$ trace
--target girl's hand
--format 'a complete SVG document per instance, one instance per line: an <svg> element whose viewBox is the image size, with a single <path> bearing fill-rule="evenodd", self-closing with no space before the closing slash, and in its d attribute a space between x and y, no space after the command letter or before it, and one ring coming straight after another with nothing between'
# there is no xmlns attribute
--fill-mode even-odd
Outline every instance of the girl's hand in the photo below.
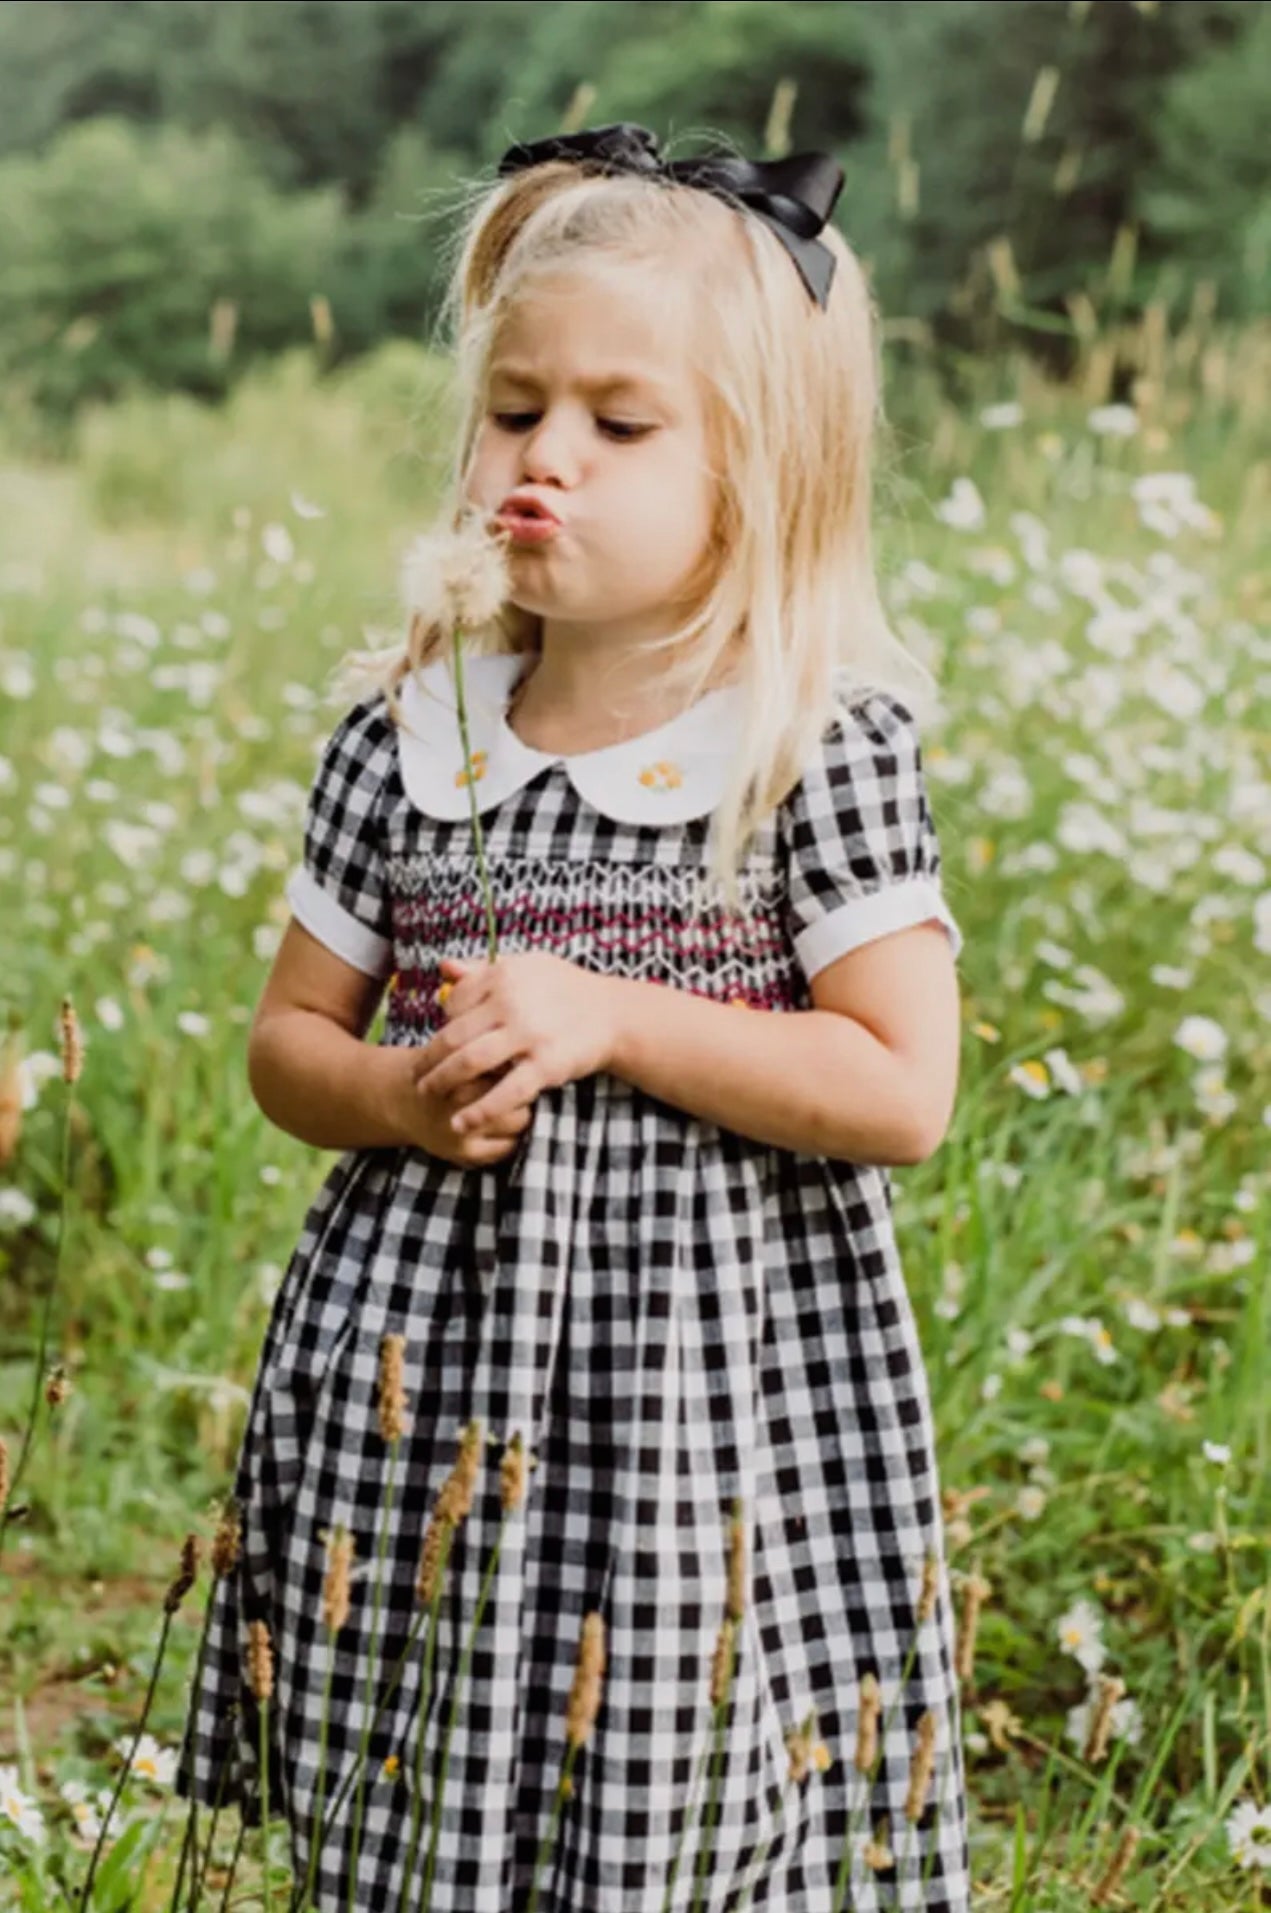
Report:
<svg viewBox="0 0 1271 1913"><path fill-rule="evenodd" d="M606 1068L613 1052L616 1025L609 979L545 952L525 952L465 963L445 957L440 965L448 980L459 979L443 1006L449 1024L425 1046L415 1067L419 1091L433 1095L452 1094L476 1077L510 1066L502 1080L459 1114L455 1133L470 1133L530 1103L544 1087L560 1085Z"/></svg>
<svg viewBox="0 0 1271 1913"><path fill-rule="evenodd" d="M422 1095L415 1082L416 1051L402 1049L403 1071L398 1122L402 1135L412 1145L459 1168L480 1168L504 1161L514 1153L521 1135L532 1123L532 1110L525 1104L483 1125L481 1131L458 1136L450 1124L454 1114L472 1103L501 1079L496 1075L481 1075L469 1080L451 1095L436 1096L425 1082Z"/></svg>

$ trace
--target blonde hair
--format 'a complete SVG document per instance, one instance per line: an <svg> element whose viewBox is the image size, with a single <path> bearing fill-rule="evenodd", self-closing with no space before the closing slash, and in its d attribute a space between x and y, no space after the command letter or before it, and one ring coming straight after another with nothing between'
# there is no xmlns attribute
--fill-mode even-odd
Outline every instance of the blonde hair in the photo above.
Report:
<svg viewBox="0 0 1271 1913"><path fill-rule="evenodd" d="M889 629L875 577L871 525L871 472L876 427L882 416L878 318L861 264L837 231L827 225L820 236L837 263L826 310L815 304L782 244L764 223L711 193L654 175L600 174L555 160L481 188L465 218L439 322L453 335L461 414L446 490L455 525L462 514L463 483L482 418L484 376L495 334L511 307L550 274L602 275L634 267L658 298L660 321L677 319L703 392L717 493L713 527L689 592L690 616L649 650L672 653L658 679L672 709L684 708L724 677L741 681L741 727L729 782L713 815L709 868L736 909L737 874L754 831L796 785L835 715L876 689L898 695L920 722L935 705L935 679ZM491 624L464 636L470 654L538 654L543 623L537 615L506 603ZM439 630L414 619L405 645L377 675L397 721L396 686L449 646Z"/></svg>

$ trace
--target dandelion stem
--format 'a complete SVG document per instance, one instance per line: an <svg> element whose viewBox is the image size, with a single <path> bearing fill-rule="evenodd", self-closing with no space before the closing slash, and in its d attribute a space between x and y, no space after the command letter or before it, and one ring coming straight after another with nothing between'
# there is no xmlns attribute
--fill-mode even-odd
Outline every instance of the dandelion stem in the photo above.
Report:
<svg viewBox="0 0 1271 1913"><path fill-rule="evenodd" d="M491 962L496 961L498 950L495 912L485 853L484 840L476 794L476 781L471 753L462 659L461 626L455 623L453 643L458 714L469 793L471 820L487 922L488 957Z"/></svg>
<svg viewBox="0 0 1271 1913"><path fill-rule="evenodd" d="M449 1747L457 1715L460 1690L470 1664L479 1628L497 1566L508 1518L505 1512L484 1576L469 1634L456 1679L440 1755L433 1811L430 1843L425 1873L422 1913L427 1913L438 1840Z"/></svg>

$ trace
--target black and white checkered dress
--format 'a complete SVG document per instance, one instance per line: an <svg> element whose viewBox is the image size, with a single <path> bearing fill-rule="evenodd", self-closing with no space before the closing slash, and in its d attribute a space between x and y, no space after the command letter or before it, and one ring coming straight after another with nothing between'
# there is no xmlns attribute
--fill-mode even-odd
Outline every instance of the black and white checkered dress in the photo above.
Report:
<svg viewBox="0 0 1271 1913"><path fill-rule="evenodd" d="M918 1336L894 1241L887 1171L760 1145L600 1073L542 1093L513 1156L488 1169L463 1169L408 1146L345 1151L320 1186L281 1284L263 1345L234 1486L244 1512L241 1561L214 1589L207 1659L181 1747L177 1791L259 1816L258 1715L243 1671L247 1623L267 1622L276 1660L269 1724L270 1811L288 1819L299 1878L307 1871L330 1641L321 1616L326 1534L343 1523L357 1539L351 1612L334 1645L325 1809L358 1753L368 1661L380 1696L417 1617L420 1546L466 1422L479 1417L489 1441L473 1504L450 1552L427 1714L419 1720L422 1636L373 1733L356 1872L358 1909L421 1908L439 1757L450 1738L430 1897L432 1913L526 1913L536 1861L553 1817L583 1616L603 1615L607 1653L601 1704L538 1878L537 1913L660 1913L678 1849L671 1913L693 1908L704 1816L714 1836L700 1904L706 1913L969 1908L970 1893L960 1721L930 1405ZM736 914L703 881L709 806L730 747L731 687L659 730L586 757L553 758L524 746L501 716L516 661L472 658L466 668L478 795L502 950L545 948L568 960L779 1014L810 1008L809 975L858 943L936 917L957 949L913 721L896 696L875 690L826 728L817 760L751 843ZM486 955L485 919L447 664L433 666L411 735L398 734L375 692L341 718L320 755L289 898L298 919L349 963L390 980L384 1043L424 1043L440 1026L438 958ZM735 1497L744 1509L747 1579L716 1795L701 1762L714 1745L710 1668L727 1602L729 1520ZM505 1532L450 1731L456 1677L501 1524L502 1445L518 1428L537 1463ZM380 1339L404 1335L408 1418L392 1485L376 1407ZM348 1905L354 1813L350 1793L321 1852L314 1901L322 1910ZM881 1687L880 1757L871 1781L854 1764L863 1676ZM935 1719L935 1771L918 1821L904 1813L918 1723ZM406 1884L417 1738L422 1731L423 1835ZM789 1740L811 1716L823 1753L792 1780ZM371 1585L388 1507L379 1623ZM928 1556L933 1611L917 1619Z"/></svg>

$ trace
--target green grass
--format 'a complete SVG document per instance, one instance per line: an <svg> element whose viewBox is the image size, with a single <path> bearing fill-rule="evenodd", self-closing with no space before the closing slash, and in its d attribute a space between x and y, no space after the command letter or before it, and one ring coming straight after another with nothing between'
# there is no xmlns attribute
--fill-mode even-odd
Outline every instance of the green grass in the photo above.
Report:
<svg viewBox="0 0 1271 1913"><path fill-rule="evenodd" d="M978 1907L1083 1909L1127 1818L1141 1831L1120 1904L1208 1912L1264 1904L1266 1873L1235 1865L1222 1824L1236 1798L1267 1803L1271 1746L1271 1507L1268 1503L1268 1131L1271 995L1267 886L1271 570L1265 538L1271 339L1187 333L1158 364L1144 335L1137 435L1093 431L1115 341L1099 340L1078 390L1053 387L1016 361L957 366L954 403L919 350L891 344L887 385L896 422L878 492L885 590L901 635L930 660L947 693L948 719L926 751L950 899L965 931L963 1076L954 1128L934 1160L896 1175L901 1246L930 1371L955 1590L973 1567L991 1583L964 1701ZM68 1778L113 1785L111 1741L135 1722L180 1541L227 1485L272 1289L330 1160L269 1127L246 1087L245 1031L281 927L315 741L331 727L326 674L348 648L396 630L396 559L430 512L441 474L445 403L440 371L404 344L324 383L301 354L241 387L224 412L144 399L86 419L72 463L0 454L0 890L5 999L29 1054L56 1052L58 1003L72 995L89 1044L72 1106L71 1193L53 1330L72 1393L42 1428L0 1563L0 1748L50 1824L43 1860L0 1810L0 1908L50 1909L85 1870L57 1790ZM13 1160L0 1168L0 1427L16 1451L57 1237L66 1085L41 1079ZM1137 1726L1094 1768L1064 1731L1087 1677L1057 1638L1059 1618L1080 1599L1100 1610L1107 1669L1124 1679ZM1144 521L1130 486L1149 470L1188 474L1213 517L1205 528ZM182 1818L163 1788L135 1787L137 1813L170 1812L137 1907L164 1906ZM150 1725L166 1747L178 1734L195 1627L184 1617ZM1185 1017L1212 1018L1226 1042L1212 1073L1175 1040ZM983 528L956 529L933 509L967 476L984 502ZM1020 423L987 429L980 407L1014 398Z"/></svg>

